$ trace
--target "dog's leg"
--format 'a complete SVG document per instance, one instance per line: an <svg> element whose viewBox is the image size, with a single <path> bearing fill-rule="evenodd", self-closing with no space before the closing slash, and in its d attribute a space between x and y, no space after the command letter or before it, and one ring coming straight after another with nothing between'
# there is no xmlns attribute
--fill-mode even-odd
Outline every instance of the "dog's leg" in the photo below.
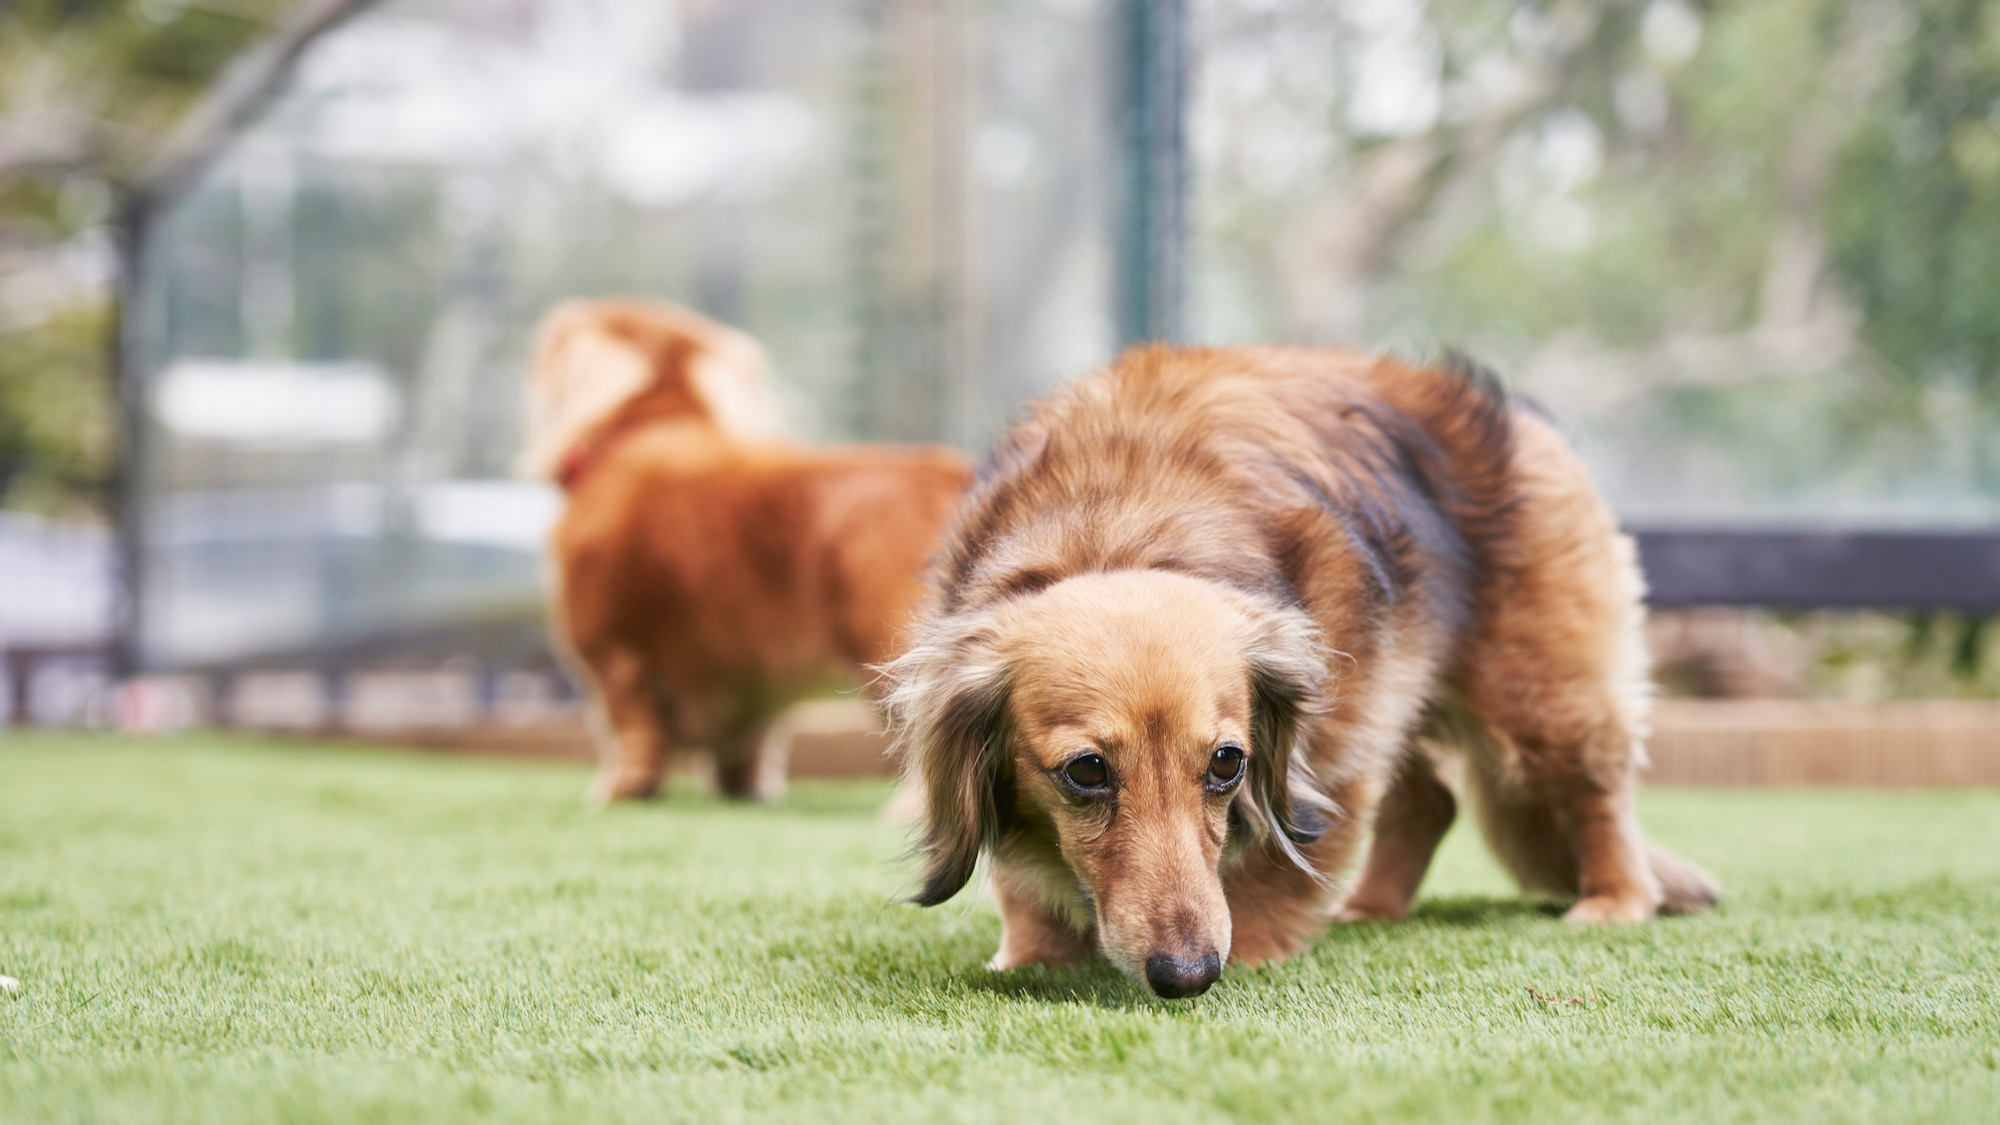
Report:
<svg viewBox="0 0 2000 1125"><path fill-rule="evenodd" d="M1661 909L1688 911L1712 905L1719 897L1713 880L1698 868L1647 841L1638 823L1635 799L1643 753L1627 707L1618 705L1615 679L1580 677L1546 684L1521 683L1519 669L1561 667L1559 660L1538 661L1530 657L1515 665L1508 688L1482 690L1489 713L1484 720L1488 729L1467 744L1469 786L1488 845L1525 889L1578 899L1566 917L1580 923L1645 920ZM1527 705L1495 705L1495 700L1537 701Z"/></svg>
<svg viewBox="0 0 2000 1125"><path fill-rule="evenodd" d="M723 795L734 799L773 802L782 799L785 791L789 736L783 731L771 731L771 724L760 722L716 740L715 754L718 784Z"/></svg>
<svg viewBox="0 0 2000 1125"><path fill-rule="evenodd" d="M1456 802L1449 788L1439 779L1429 757L1414 748L1406 753L1392 787L1378 806L1368 858L1360 879L1335 913L1335 920L1345 922L1373 919L1399 920L1407 914L1440 841L1455 820Z"/></svg>
<svg viewBox="0 0 2000 1125"><path fill-rule="evenodd" d="M1318 907L1328 894L1326 886L1270 848L1259 848L1225 879L1225 894L1230 906L1232 932L1229 962L1256 966L1290 957L1304 950L1323 928L1325 912Z"/></svg>
<svg viewBox="0 0 2000 1125"><path fill-rule="evenodd" d="M627 649L611 649L588 660L600 722L598 771L590 789L591 797L599 803L653 797L658 791L664 776L666 737L660 720L659 705L643 658Z"/></svg>
<svg viewBox="0 0 2000 1125"><path fill-rule="evenodd" d="M1580 923L1645 920L1661 909L1692 912L1714 904L1720 896L1713 879L1700 869L1646 840L1638 822L1635 797L1643 754L1629 704L1621 705L1618 679L1579 677L1538 684L1522 680L1522 669L1561 668L1561 661L1520 654L1505 688L1484 688L1486 731L1467 742L1468 784L1489 846L1525 889L1578 899L1566 917Z"/></svg>
<svg viewBox="0 0 2000 1125"><path fill-rule="evenodd" d="M1003 970L1036 964L1067 965L1090 959L1096 952L1094 940L1089 934L1080 932L1046 906L1030 887L1029 881L1001 864L995 864L992 881L1002 918L1002 934L999 948L987 965L990 969Z"/></svg>
<svg viewBox="0 0 2000 1125"><path fill-rule="evenodd" d="M1484 593L1489 600L1465 661L1464 700L1485 729L1470 740L1468 772L1487 836L1498 857L1530 888L1579 897L1566 917L1582 923L1644 920L1660 909L1694 910L1715 902L1718 891L1704 872L1646 842L1634 806L1650 692L1635 546L1621 535L1576 458L1547 424L1524 414L1516 418L1515 471L1521 500L1510 528L1521 561Z"/></svg>
<svg viewBox="0 0 2000 1125"><path fill-rule="evenodd" d="M1560 897L1575 896L1580 883L1576 855L1557 820L1553 805L1526 792L1518 781L1510 782L1499 775L1493 748L1481 744L1469 746L1465 783L1482 833L1492 854L1524 890Z"/></svg>
<svg viewBox="0 0 2000 1125"><path fill-rule="evenodd" d="M1365 825L1374 814L1382 784L1364 775L1332 788L1327 794L1340 811L1321 836L1298 847L1312 871L1304 870L1269 844L1252 849L1224 878L1224 890L1231 911L1232 939L1229 961L1253 966L1288 958L1301 952L1323 931L1332 914L1331 903L1339 893L1335 883L1351 864Z"/></svg>
<svg viewBox="0 0 2000 1125"><path fill-rule="evenodd" d="M1638 825L1634 800L1636 780L1608 787L1586 779L1548 779L1539 783L1496 776L1491 767L1475 763L1470 779L1483 830L1495 855L1526 889L1578 900L1565 917L1579 923L1644 921L1662 908L1690 911L1715 902L1713 883L1698 869L1646 841Z"/></svg>

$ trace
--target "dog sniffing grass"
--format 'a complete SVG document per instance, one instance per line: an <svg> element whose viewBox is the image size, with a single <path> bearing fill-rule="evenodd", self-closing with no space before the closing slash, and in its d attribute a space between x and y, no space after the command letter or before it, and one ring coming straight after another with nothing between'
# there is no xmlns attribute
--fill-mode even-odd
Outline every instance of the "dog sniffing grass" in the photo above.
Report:
<svg viewBox="0 0 2000 1125"><path fill-rule="evenodd" d="M885 667L885 704L923 803L924 905L951 899L986 857L1003 925L992 968L1108 961L1165 998L1200 996L1233 964L1264 967L1309 949L1331 921L1401 920L1412 908L1435 851L1467 799L1495 856L1525 888L1573 899L1565 919L1585 926L1707 910L1721 895L1712 876L1646 837L1635 807L1650 696L1637 554L1575 453L1539 409L1513 401L1496 375L1459 356L1431 366L1315 348L1182 348L1145 345L1032 405L998 443L942 538L929 602L906 652ZM1440 755L1463 765L1457 796L1442 778Z"/></svg>
<svg viewBox="0 0 2000 1125"><path fill-rule="evenodd" d="M576 769L303 749L214 740L143 743L61 738L0 741L0 971L22 985L0 999L0 1121L196 1121L1137 1120L1989 1120L2000 1101L2000 793L1648 792L1642 802L1651 833L1726 879L1733 898L1719 913L1633 929L1579 931L1519 895L1462 826L1447 842L1409 923L1343 926L1283 966L1228 974L1207 997L1167 1005L1105 966L992 972L972 967L997 938L998 919L984 902L927 913L893 901L911 889L905 837L874 817L887 786L801 784L775 809L683 800L592 815L578 805Z"/></svg>

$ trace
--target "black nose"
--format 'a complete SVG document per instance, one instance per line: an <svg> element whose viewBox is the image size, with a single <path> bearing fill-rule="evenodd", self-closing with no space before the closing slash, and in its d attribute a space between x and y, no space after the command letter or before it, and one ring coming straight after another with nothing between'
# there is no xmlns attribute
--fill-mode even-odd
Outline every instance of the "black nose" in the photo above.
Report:
<svg viewBox="0 0 2000 1125"><path fill-rule="evenodd" d="M1176 999L1197 996L1205 992L1219 977L1222 968L1219 955L1213 951L1197 957L1184 957L1162 954L1149 957L1145 964L1146 980L1155 993L1163 998Z"/></svg>

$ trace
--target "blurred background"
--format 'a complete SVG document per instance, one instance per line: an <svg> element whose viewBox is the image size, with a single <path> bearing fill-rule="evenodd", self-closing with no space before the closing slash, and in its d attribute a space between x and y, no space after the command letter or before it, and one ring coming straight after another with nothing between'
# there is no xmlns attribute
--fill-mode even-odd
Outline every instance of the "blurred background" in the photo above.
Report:
<svg viewBox="0 0 2000 1125"><path fill-rule="evenodd" d="M542 309L568 295L636 294L680 301L749 330L771 349L790 422L803 439L943 440L977 452L1025 400L1143 340L1327 343L1425 356L1452 345L1486 359L1558 418L1641 543L1653 588L1661 683L1676 696L1861 701L2000 698L1989 616L2000 604L2000 4L1955 0L1428 0L376 0L0 0L0 629L11 721L165 728L202 720L323 730L519 728L571 721L575 698L542 641L540 541L559 504L547 486L513 479L528 338Z"/></svg>

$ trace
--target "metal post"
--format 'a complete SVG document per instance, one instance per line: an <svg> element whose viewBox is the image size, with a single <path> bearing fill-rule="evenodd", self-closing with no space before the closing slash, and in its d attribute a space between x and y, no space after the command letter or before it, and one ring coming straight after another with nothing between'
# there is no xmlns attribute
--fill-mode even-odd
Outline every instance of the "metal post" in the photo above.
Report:
<svg viewBox="0 0 2000 1125"><path fill-rule="evenodd" d="M1118 229L1117 325L1122 344L1179 340L1184 332L1187 158L1184 129L1187 67L1186 0L1117 0L1116 71L1120 78L1119 131L1123 149L1124 194Z"/></svg>
<svg viewBox="0 0 2000 1125"><path fill-rule="evenodd" d="M892 61L890 48L891 0L861 0L855 7L858 45L854 66L848 153L848 289L856 331L852 390L847 422L860 436L882 436L885 399L894 394L894 339L891 250L895 203L893 196L893 142L889 135Z"/></svg>
<svg viewBox="0 0 2000 1125"><path fill-rule="evenodd" d="M148 386L140 346L142 275L149 228L256 119L283 90L300 58L317 40L372 5L377 0L306 0L262 43L237 58L165 141L144 173L126 191L114 225L118 267L108 350L120 423L119 453L111 487L111 504L116 522L117 575L114 596L114 676L124 678L143 670L144 523Z"/></svg>
<svg viewBox="0 0 2000 1125"><path fill-rule="evenodd" d="M113 677L121 680L138 674L144 666L143 642L145 571L144 529L146 509L143 484L147 451L147 386L141 348L142 275L151 208L137 196L120 209L114 227L117 268L108 348L119 427L116 462L111 479L110 503L115 523L115 571L113 595Z"/></svg>

